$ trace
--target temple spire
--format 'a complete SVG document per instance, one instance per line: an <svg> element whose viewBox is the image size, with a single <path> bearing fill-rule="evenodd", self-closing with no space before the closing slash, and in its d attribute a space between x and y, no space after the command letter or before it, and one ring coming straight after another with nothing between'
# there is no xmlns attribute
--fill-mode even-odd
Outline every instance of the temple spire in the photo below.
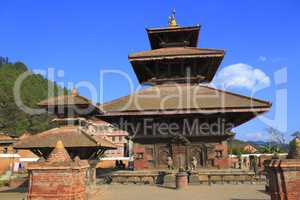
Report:
<svg viewBox="0 0 300 200"><path fill-rule="evenodd" d="M169 27L177 27L178 26L176 20L176 11L177 10L173 9L171 17L170 15L169 18L168 23Z"/></svg>
<svg viewBox="0 0 300 200"><path fill-rule="evenodd" d="M47 162L55 163L60 162L66 162L71 161L71 159L67 151L64 146L63 142L60 140L58 140L53 151L50 154L47 160Z"/></svg>

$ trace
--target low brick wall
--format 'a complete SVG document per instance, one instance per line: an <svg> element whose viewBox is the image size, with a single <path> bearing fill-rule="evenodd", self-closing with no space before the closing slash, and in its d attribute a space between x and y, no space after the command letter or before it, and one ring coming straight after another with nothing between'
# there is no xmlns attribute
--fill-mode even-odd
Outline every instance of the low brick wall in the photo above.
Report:
<svg viewBox="0 0 300 200"><path fill-rule="evenodd" d="M117 183L126 184L130 183L137 184L157 184L171 186L175 184L176 177L177 171L110 171L112 172L99 173L97 177L97 184ZM256 176L254 172L249 171L237 170L203 170L189 173L189 184L197 185L204 184L209 184L207 185L216 184L265 184L266 179L265 176Z"/></svg>

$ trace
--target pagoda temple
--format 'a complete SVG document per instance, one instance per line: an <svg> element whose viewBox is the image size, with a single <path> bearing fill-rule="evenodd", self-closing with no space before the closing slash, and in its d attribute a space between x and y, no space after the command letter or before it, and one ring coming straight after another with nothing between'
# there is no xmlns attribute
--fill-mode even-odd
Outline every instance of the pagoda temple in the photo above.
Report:
<svg viewBox="0 0 300 200"><path fill-rule="evenodd" d="M203 48L197 48L199 34L201 26L179 26L176 21L174 11L167 27L153 28L146 29L152 50L129 54L129 59L140 84L149 86L130 95L103 104L98 107L102 113L98 115L101 119L114 124L127 131L133 143L132 154L134 158L134 169L167 169L170 159L175 168L191 168L196 162L196 168L229 168L228 142L234 135L230 130L244 123L269 110L271 106L270 102L225 91L208 86L215 74L225 55L224 50Z"/></svg>

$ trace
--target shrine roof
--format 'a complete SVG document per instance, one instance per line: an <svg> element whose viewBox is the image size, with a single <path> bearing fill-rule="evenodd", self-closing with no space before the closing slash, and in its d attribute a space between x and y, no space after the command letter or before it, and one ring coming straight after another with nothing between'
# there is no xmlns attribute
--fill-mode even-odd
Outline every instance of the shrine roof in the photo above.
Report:
<svg viewBox="0 0 300 200"><path fill-rule="evenodd" d="M57 140L61 140L66 148L71 147L96 147L106 149L114 149L117 147L113 143L109 141L102 137L94 136L87 133L78 126L65 126L63 127L51 129L41 133L26 138L18 142L15 146L15 148L20 149L43 148L51 147L55 147Z"/></svg>
<svg viewBox="0 0 300 200"><path fill-rule="evenodd" d="M6 134L2 133L0 133L0 145L1 143L4 144L10 144L14 143L18 141L18 138L14 138Z"/></svg>
<svg viewBox="0 0 300 200"><path fill-rule="evenodd" d="M84 97L80 96L64 95L62 96L60 96L52 97L48 99L42 101L38 103L38 106L44 107L51 106L56 106L73 105L90 105L91 103L89 100Z"/></svg>
<svg viewBox="0 0 300 200"><path fill-rule="evenodd" d="M71 169L69 168L76 169L85 168L89 167L88 163L86 160L82 160L81 161L79 157L76 157L73 161L70 157L70 156L64 146L63 142L60 140L58 140L54 148L46 161L40 161L36 163L31 163L27 166L29 170L38 169Z"/></svg>
<svg viewBox="0 0 300 200"><path fill-rule="evenodd" d="M127 96L103 104L99 106L104 113L104 115L124 115L142 113L144 114L148 112L154 114L164 114L168 111L174 111L177 113L184 113L191 111L198 113L225 112L254 112L258 110L263 112L268 111L271 106L270 102L265 101L237 94L213 88L206 85L200 84L164 84L160 85L157 85L141 90Z"/></svg>
<svg viewBox="0 0 300 200"><path fill-rule="evenodd" d="M224 57L225 53L225 51L224 50L214 49L201 48L191 47L171 47L167 48L163 48L145 51L130 54L129 56L129 60L132 61L146 60L165 59L184 58L197 57L195 58L216 57Z"/></svg>
<svg viewBox="0 0 300 200"><path fill-rule="evenodd" d="M3 133L0 133L0 141L12 140L14 139L10 136Z"/></svg>

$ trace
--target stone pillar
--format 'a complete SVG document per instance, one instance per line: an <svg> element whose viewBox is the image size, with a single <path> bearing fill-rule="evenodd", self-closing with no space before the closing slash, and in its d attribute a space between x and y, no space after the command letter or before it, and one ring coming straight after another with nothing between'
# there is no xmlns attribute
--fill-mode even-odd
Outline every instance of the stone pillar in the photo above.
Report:
<svg viewBox="0 0 300 200"><path fill-rule="evenodd" d="M88 184L92 186L95 186L96 184L96 167L99 161L97 160L90 160L89 163L90 167L87 169L88 173Z"/></svg>
<svg viewBox="0 0 300 200"><path fill-rule="evenodd" d="M51 153L47 160L36 163L29 164L28 168L29 174L29 179L28 200L52 200L56 199L61 200L87 200L86 189L86 185L85 181L86 171L89 166L87 161L82 161L77 157L73 162L65 149L62 142L58 140L56 147Z"/></svg>
<svg viewBox="0 0 300 200"><path fill-rule="evenodd" d="M297 138L291 142L290 148L291 148L288 159L276 159L271 161L269 165L267 170L269 174L268 179L269 177L269 192L272 200L300 200L300 160L299 156L300 144L300 140Z"/></svg>

